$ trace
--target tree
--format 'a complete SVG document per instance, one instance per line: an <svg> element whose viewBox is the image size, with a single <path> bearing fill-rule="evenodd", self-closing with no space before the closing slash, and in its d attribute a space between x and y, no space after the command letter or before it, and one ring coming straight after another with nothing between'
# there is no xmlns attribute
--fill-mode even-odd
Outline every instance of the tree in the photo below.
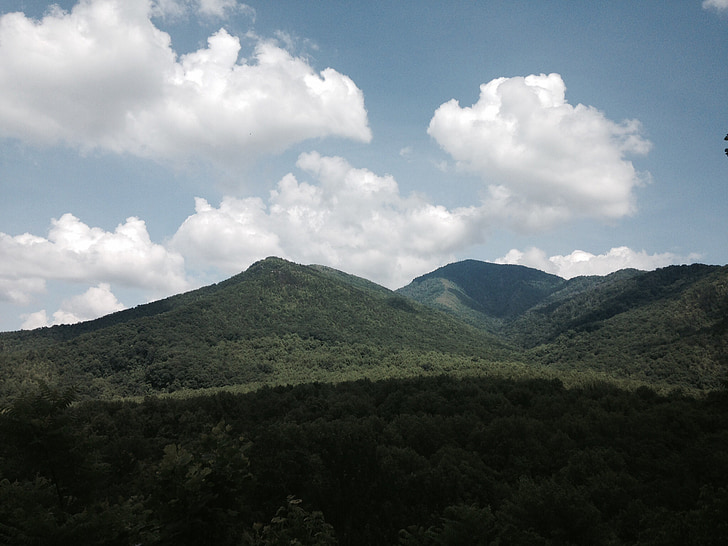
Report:
<svg viewBox="0 0 728 546"><path fill-rule="evenodd" d="M269 524L265 525L256 524L255 529L256 535L251 543L255 546L333 546L338 544L333 527L325 521L323 514L319 511L309 512L301 507L301 500L289 495L286 505L279 508Z"/></svg>
<svg viewBox="0 0 728 546"><path fill-rule="evenodd" d="M37 391L20 396L9 406L0 411L6 442L14 446L23 455L15 460L22 461L25 469L17 469L21 474L23 470L30 476L36 473L41 473L50 479L55 490L59 507L63 512L67 508L61 484L63 476L73 471L74 458L71 454L73 443L67 429L68 417L66 411L76 398L75 388L70 387L63 390L49 386L44 381L39 381Z"/></svg>
<svg viewBox="0 0 728 546"><path fill-rule="evenodd" d="M249 492L250 475L248 458L245 453L250 445L240 437L235 437L230 426L221 421L209 433L203 434L196 443L185 447L178 444L169 444L164 449L164 454L156 473L156 483L150 499L150 507L159 521L160 538L163 544L199 544L208 543L221 545L237 543L239 531L250 521Z"/></svg>

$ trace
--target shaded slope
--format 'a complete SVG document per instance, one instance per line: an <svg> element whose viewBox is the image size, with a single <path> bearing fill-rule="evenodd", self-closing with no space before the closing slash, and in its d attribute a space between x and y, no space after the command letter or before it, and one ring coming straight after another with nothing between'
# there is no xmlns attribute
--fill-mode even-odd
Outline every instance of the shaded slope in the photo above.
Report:
<svg viewBox="0 0 728 546"><path fill-rule="evenodd" d="M271 257L251 266L247 271L218 284L73 327L57 327L36 331L0 335L0 371L15 385L31 377L46 377L56 382L80 384L90 396L126 395L237 384L280 383L314 380L339 380L386 368L394 375L417 360L416 355L431 353L469 358L502 358L505 345L452 318L367 281L325 268L302 266Z"/></svg>
<svg viewBox="0 0 728 546"><path fill-rule="evenodd" d="M562 278L527 267L515 265L502 265L472 260L467 260L447 265L413 280L409 285L398 290L398 292L432 307L444 310L472 324L490 329L496 328L502 321L511 319L523 313L563 286L566 281Z"/></svg>
<svg viewBox="0 0 728 546"><path fill-rule="evenodd" d="M534 308L505 328L508 337L532 347L531 354L537 361L564 369L569 369L587 366L617 376L702 388L718 388L728 372L728 267L693 265L689 266L674 266L650 272L642 272L621 279L618 275L570 298L554 299Z"/></svg>
<svg viewBox="0 0 728 546"><path fill-rule="evenodd" d="M529 351L530 361L568 371L596 370L611 376L677 385L701 389L718 387L725 378L728 367L728 268L702 265L674 266L647 272L627 269L605 276L578 277L568 281L526 268L485 263L468 260L446 266L421 277L399 291L427 305L444 310Z"/></svg>

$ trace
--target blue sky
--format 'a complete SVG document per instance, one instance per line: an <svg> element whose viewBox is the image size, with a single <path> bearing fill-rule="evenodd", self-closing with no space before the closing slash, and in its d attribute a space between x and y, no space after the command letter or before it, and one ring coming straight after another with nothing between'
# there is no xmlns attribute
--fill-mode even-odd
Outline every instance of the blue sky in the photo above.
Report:
<svg viewBox="0 0 728 546"><path fill-rule="evenodd" d="M0 331L85 320L227 278L267 255L276 255L301 263L323 263L395 288L446 263L467 258L527 265L566 277L695 262L728 263L728 159L724 155L727 112L728 0L573 2L566 1L394 2L237 2L233 0L108 0L60 1L4 0L0 16Z"/></svg>

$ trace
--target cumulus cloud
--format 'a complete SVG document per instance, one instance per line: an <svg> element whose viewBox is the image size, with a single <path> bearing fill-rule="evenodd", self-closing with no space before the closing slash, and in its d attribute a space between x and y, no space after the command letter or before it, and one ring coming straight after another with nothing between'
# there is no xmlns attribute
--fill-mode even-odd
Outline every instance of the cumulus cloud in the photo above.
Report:
<svg viewBox="0 0 728 546"><path fill-rule="evenodd" d="M36 294L44 292L46 287L45 280L41 278L5 277L0 277L0 301L9 302L15 304L26 304L30 302L32 294Z"/></svg>
<svg viewBox="0 0 728 546"><path fill-rule="evenodd" d="M184 254L189 264L200 269L217 268L227 273L237 273L256 260L271 255L283 256L284 252L279 244L279 238L273 230L266 206L262 199L256 198L239 199L232 197L224 197L219 208L215 208L202 198L195 198L195 213L187 218L177 231L171 243L172 247Z"/></svg>
<svg viewBox="0 0 728 546"><path fill-rule="evenodd" d="M0 232L0 299L17 303L27 303L34 294L44 292L47 280L59 280L77 283L117 283L123 286L143 289L160 296L178 292L190 286L185 274L183 257L151 241L144 222L131 216L111 233L97 227L90 227L71 214L66 214L57 220L53 220L47 238L28 234L12 236Z"/></svg>
<svg viewBox="0 0 728 546"><path fill-rule="evenodd" d="M559 74L541 74L524 77L498 78L480 86L480 99L471 107L462 107L453 99L437 108L427 131L456 161L459 168L479 174L488 184L485 207L493 218L499 217L517 228L535 230L581 216L600 218L619 218L635 212L634 189L645 179L624 156L646 154L651 144L642 137L640 123L630 119L616 124L595 108L579 104L573 106L566 101L564 82Z"/></svg>
<svg viewBox="0 0 728 546"><path fill-rule="evenodd" d="M276 255L304 263L321 263L340 268L392 287L402 286L414 276L451 260L454 252L475 242L481 234L479 211L472 207L451 210L428 203L416 196L402 196L394 178L388 175L380 176L366 169L356 168L340 157L323 157L314 152L300 155L296 166L317 181L313 183L299 181L291 172L281 179L266 201L256 198L240 199L226 196L217 209L203 199L196 199L196 213L185 220L171 241L171 247L185 256L190 264L199 268L214 266L228 273L238 272L257 259L270 255Z"/></svg>
<svg viewBox="0 0 728 546"><path fill-rule="evenodd" d="M46 310L41 310L33 313L23 314L21 317L23 320L21 327L22 330L30 330L38 328L45 327L49 326L49 322Z"/></svg>
<svg viewBox="0 0 728 546"><path fill-rule="evenodd" d="M53 313L53 320L48 320L47 311L43 310L25 315L21 329L30 329L61 324L71 324L87 320L91 320L110 313L122 310L126 307L117 300L116 296L112 293L110 285L106 283L100 283L96 286L91 287L84 293L63 301L60 309Z"/></svg>
<svg viewBox="0 0 728 546"><path fill-rule="evenodd" d="M43 292L50 281L91 285L83 294L64 300L59 309L50 315L45 309L24 315L23 329L91 319L124 308L110 289L112 285L138 289L157 298L192 288L186 267L194 274L218 277L239 272L257 260L273 254L298 262L327 264L395 289L417 276L454 260L456 254L483 241L488 225L480 207L447 208L429 203L417 195L402 196L395 178L354 167L341 157L326 157L314 152L299 155L297 165L307 179L299 180L292 172L282 178L266 199L225 197L217 208L201 197L196 200L195 212L186 219L166 246L151 242L143 220L131 217L111 231L89 226L69 213L53 221L46 238L29 234L14 236L0 233L0 301L26 305ZM626 267L649 269L696 260L698 256L681 257L671 253L649 254L619 246L600 256L577 250L566 256L549 256L535 247L524 251L514 249L495 262L527 265L567 278L579 275L606 274Z"/></svg>
<svg viewBox="0 0 728 546"><path fill-rule="evenodd" d="M704 0L702 4L703 9L714 9L718 11L728 10L728 0Z"/></svg>
<svg viewBox="0 0 728 546"><path fill-rule="evenodd" d="M248 58L241 58L241 40L222 29L209 37L207 47L179 57L173 49L169 35L155 27L150 18L155 14L151 3L146 0L81 0L70 13L54 8L40 22L15 12L0 17L0 135L33 143L50 144L64 143L85 150L97 148L162 160L202 159L227 168L243 165L264 154L280 152L295 143L311 138L335 136L367 141L371 139L363 95L351 79L329 67L317 74L305 59L294 56L271 40L258 39ZM200 0L198 8L210 14L221 13L239 4L225 0ZM169 11L182 2L157 3Z"/></svg>
<svg viewBox="0 0 728 546"><path fill-rule="evenodd" d="M97 286L91 287L84 293L64 301L61 308L54 313L54 324L68 324L92 319L107 314L122 310L126 307L114 296L108 283L99 283Z"/></svg>
<svg viewBox="0 0 728 546"><path fill-rule="evenodd" d="M595 255L578 249L566 256L558 255L547 257L543 250L536 248L532 248L522 251L515 249L510 250L505 256L495 260L496 263L522 265L538 269L568 279L578 276L587 275L605 275L622 269L631 268L642 270L652 270L671 265L695 262L701 257L696 254L681 256L671 253L665 253L647 254L644 250L636 251L625 246L613 248L603 254Z"/></svg>

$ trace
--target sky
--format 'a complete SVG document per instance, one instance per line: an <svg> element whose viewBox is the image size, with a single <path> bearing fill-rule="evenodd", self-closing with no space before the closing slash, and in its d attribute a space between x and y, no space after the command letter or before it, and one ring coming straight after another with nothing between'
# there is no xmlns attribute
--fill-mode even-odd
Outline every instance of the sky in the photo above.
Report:
<svg viewBox="0 0 728 546"><path fill-rule="evenodd" d="M360 1L112 0L4 0L0 5L0 332L86 320L226 279L269 255L304 264L325 264L395 289L442 265L464 259L527 265L567 278L633 267L644 270L684 263L728 264L728 159L723 152L728 124L728 0L617 0L606 2L495 0L469 1Z"/></svg>

